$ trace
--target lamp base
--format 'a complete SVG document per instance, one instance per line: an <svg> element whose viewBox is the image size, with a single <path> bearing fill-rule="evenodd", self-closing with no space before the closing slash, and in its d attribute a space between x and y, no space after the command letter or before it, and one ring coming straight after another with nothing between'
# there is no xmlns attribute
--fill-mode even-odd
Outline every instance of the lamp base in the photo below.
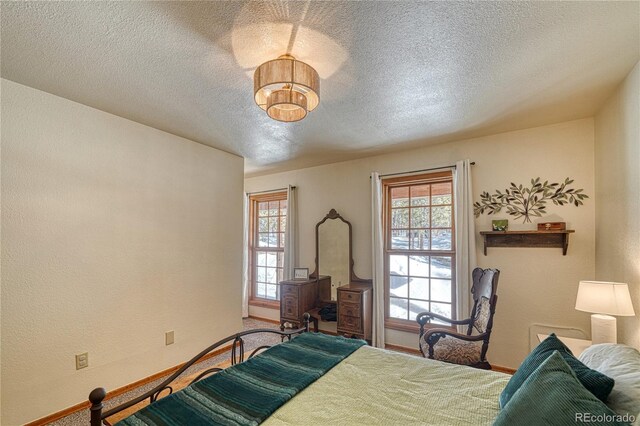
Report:
<svg viewBox="0 0 640 426"><path fill-rule="evenodd" d="M607 315L597 314L591 314L591 322L592 344L609 343L617 343L617 321L615 317Z"/></svg>

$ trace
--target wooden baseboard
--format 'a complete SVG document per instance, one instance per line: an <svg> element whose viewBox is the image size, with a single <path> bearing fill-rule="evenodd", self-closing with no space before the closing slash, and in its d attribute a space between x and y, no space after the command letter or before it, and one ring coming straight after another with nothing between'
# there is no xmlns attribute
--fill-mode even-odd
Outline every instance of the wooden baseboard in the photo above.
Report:
<svg viewBox="0 0 640 426"><path fill-rule="evenodd" d="M182 367L186 362L169 368L149 376L108 392L104 400L105 401L121 395L134 389L173 373ZM65 409L25 424L25 426L43 426L79 411L90 409L90 404L88 400ZM228 351L231 349L231 344L230 344L211 352L196 362L196 364L204 361Z"/></svg>
<svg viewBox="0 0 640 426"><path fill-rule="evenodd" d="M511 368L492 365L492 366L491 370L500 372L512 375L514 374L516 370Z"/></svg>
<svg viewBox="0 0 640 426"><path fill-rule="evenodd" d="M262 321L276 324L280 325L280 322L281 321L268 318L265 318L253 315L249 315L248 318L249 318Z"/></svg>
<svg viewBox="0 0 640 426"><path fill-rule="evenodd" d="M408 353L414 355L422 356L422 354L419 349L411 348L398 345L390 344L385 344L385 349L387 349L399 352Z"/></svg>

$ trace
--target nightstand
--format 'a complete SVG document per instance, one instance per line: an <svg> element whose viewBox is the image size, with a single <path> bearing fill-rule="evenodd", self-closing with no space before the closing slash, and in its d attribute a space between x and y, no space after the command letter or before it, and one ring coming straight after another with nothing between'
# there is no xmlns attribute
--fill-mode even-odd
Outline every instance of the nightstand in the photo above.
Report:
<svg viewBox="0 0 640 426"><path fill-rule="evenodd" d="M557 336L559 340L565 344L571 351L576 358L587 348L593 344L591 340L580 339L560 336ZM549 336L545 334L537 334L538 340L541 342Z"/></svg>

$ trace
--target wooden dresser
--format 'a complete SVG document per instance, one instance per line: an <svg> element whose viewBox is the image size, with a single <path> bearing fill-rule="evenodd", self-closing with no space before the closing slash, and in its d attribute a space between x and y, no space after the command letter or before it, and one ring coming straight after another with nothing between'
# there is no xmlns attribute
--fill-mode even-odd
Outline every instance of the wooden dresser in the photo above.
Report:
<svg viewBox="0 0 640 426"><path fill-rule="evenodd" d="M370 341L372 334L372 285L363 283L351 283L337 289L338 306L337 311L338 316L337 329L338 334L347 337L356 337Z"/></svg>
<svg viewBox="0 0 640 426"><path fill-rule="evenodd" d="M305 312L309 312L317 306L318 302L320 286L330 286L330 277L326 276L321 276L317 279L313 278L306 280L288 280L280 282L281 299L280 306L280 320L281 326L286 323L290 323L292 328L298 328L303 326L303 316Z"/></svg>

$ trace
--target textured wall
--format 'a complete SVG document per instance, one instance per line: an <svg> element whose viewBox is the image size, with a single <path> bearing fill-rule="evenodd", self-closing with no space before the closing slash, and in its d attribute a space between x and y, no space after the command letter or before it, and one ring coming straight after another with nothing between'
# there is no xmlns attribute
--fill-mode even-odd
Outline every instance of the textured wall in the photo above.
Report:
<svg viewBox="0 0 640 426"><path fill-rule="evenodd" d="M597 218L596 227L596 275L599 280L628 282L636 317L618 317L618 340L640 349L640 223L638 219L640 207L640 67L639 63L603 107L595 118Z"/></svg>
<svg viewBox="0 0 640 426"><path fill-rule="evenodd" d="M478 266L499 268L502 272L499 285L499 301L489 355L491 363L516 368L529 351L529 326L534 323L563 326L573 326L589 331L589 315L574 310L575 297L579 280L594 277L595 231L593 119L585 119L542 127L427 147L415 150L246 179L245 190L254 191L279 188L289 184L298 186L300 245L300 266L314 268L314 226L332 207L353 223L355 273L362 278L371 278L371 263L370 172L376 170L384 174L451 164L465 157L477 162L473 169L473 182L476 199L480 192L506 188L511 181L525 184L538 175L543 179L558 180L570 177L591 197L581 208L548 206L549 216L541 220L565 221L576 233L572 235L567 257L558 249L540 249L528 248L508 249L492 248L485 257L478 238ZM417 335L387 329L387 343L417 347ZM476 220L477 231L489 229L492 217L484 215ZM535 228L535 224L523 225L510 219L511 229ZM268 316L267 309L251 309L257 315Z"/></svg>
<svg viewBox="0 0 640 426"><path fill-rule="evenodd" d="M2 388L2 425L22 424L85 400L91 389L99 385L111 390L184 361L215 340L240 329L243 159L7 80L2 81ZM88 351L90 367L76 372L74 354ZM164 331L175 330L175 345L164 346Z"/></svg>

